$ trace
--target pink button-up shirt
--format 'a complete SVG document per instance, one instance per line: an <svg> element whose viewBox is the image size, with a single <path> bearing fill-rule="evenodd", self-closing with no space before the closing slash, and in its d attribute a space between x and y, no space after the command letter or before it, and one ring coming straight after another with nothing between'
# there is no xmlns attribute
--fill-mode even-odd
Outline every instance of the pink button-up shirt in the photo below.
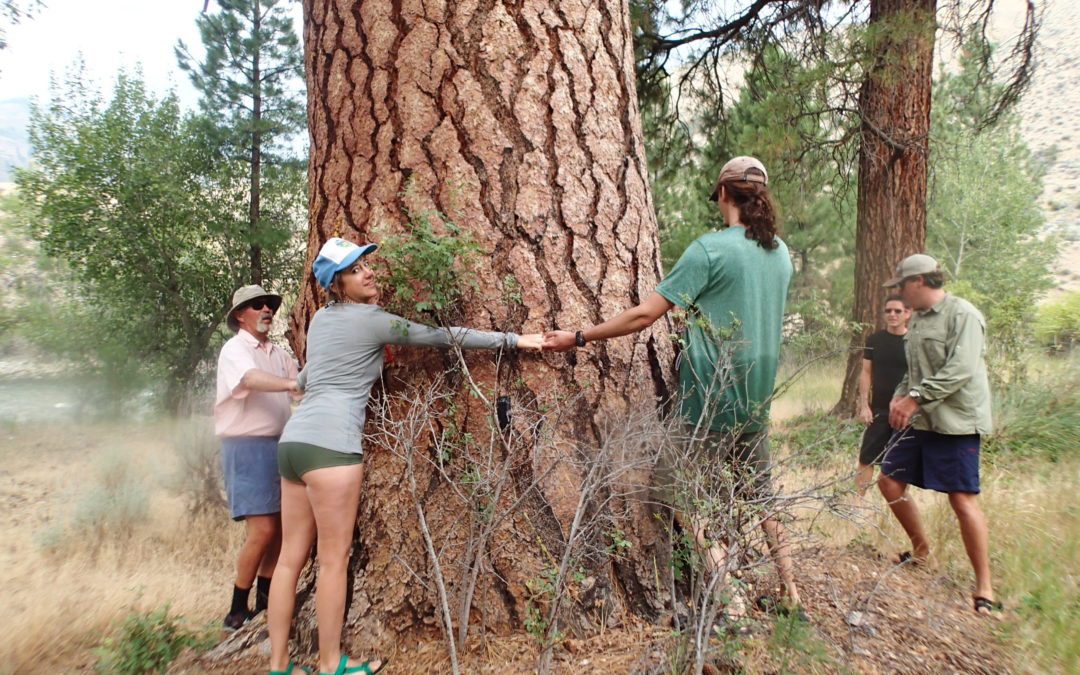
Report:
<svg viewBox="0 0 1080 675"><path fill-rule="evenodd" d="M291 413L289 392L273 392L253 391L242 383L243 376L248 370L257 369L283 378L292 379L297 376L297 367L291 356L268 341L262 343L248 331L242 329L222 347L218 360L216 396L214 414L216 435L220 437L236 437L245 436L268 437L280 435Z"/></svg>

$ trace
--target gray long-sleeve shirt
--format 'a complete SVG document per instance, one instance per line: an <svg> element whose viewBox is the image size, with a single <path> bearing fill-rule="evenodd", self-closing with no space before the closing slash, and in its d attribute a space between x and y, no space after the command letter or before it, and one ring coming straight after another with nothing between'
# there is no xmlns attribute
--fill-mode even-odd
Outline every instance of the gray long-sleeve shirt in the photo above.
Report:
<svg viewBox="0 0 1080 675"><path fill-rule="evenodd" d="M466 349L498 349L502 347L516 348L519 336L513 333L487 332L463 328L433 328L412 322L390 313L375 305L338 303L322 308L315 313L307 333L307 362L297 381L306 393L281 434L280 442L303 442L343 453L362 453L361 435L371 388L380 375L383 366L384 344L448 347L455 343Z"/></svg>

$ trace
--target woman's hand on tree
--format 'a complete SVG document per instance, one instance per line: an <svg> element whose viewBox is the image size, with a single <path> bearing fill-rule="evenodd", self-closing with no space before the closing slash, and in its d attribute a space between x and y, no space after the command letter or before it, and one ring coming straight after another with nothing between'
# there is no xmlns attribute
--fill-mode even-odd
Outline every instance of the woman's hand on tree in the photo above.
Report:
<svg viewBox="0 0 1080 675"><path fill-rule="evenodd" d="M544 335L537 333L531 334L523 334L518 337L517 349L522 350L533 350L538 351L542 350Z"/></svg>

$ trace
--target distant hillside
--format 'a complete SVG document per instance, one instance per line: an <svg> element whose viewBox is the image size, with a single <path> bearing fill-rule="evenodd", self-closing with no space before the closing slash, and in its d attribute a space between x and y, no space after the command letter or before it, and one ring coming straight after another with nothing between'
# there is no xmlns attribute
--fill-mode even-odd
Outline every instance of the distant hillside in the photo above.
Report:
<svg viewBox="0 0 1080 675"><path fill-rule="evenodd" d="M1023 137L1033 151L1047 162L1047 172L1041 206L1050 226L1065 235L1066 240L1055 270L1062 288L1080 289L1080 112L1080 36L1080 4L1074 0L1051 0L1038 6L1046 6L1037 52L1037 69L1029 90L1019 107Z"/></svg>
<svg viewBox="0 0 1080 675"><path fill-rule="evenodd" d="M27 131L30 115L30 100L26 98L16 98L12 99L0 100L0 182L6 182L12 180L11 168L24 166L29 162L30 149Z"/></svg>

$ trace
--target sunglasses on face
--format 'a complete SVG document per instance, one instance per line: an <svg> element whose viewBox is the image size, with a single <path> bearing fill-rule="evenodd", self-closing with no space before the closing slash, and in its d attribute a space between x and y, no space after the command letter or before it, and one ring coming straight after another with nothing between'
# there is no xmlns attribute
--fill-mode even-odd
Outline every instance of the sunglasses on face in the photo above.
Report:
<svg viewBox="0 0 1080 675"><path fill-rule="evenodd" d="M900 309L885 309L884 312L886 314L902 314L904 310Z"/></svg>
<svg viewBox="0 0 1080 675"><path fill-rule="evenodd" d="M268 302L264 300L254 300L246 306L257 311L261 311L264 307L268 308L272 311L275 311L272 305Z"/></svg>

